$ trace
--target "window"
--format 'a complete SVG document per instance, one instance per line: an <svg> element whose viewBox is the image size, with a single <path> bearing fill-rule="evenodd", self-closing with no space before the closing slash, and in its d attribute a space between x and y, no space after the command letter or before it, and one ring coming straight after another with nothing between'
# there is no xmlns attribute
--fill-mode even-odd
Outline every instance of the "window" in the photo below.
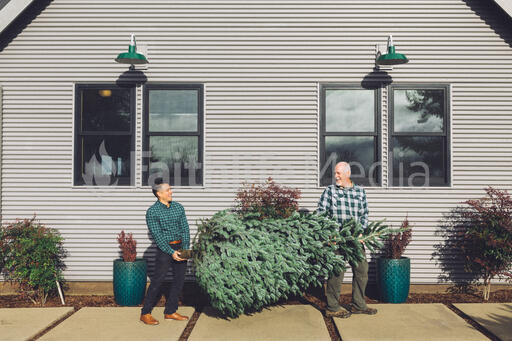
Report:
<svg viewBox="0 0 512 341"><path fill-rule="evenodd" d="M449 126L448 117L449 109L448 105L449 91L448 86L418 86L392 85L390 89L390 105L389 164L390 178L392 186L449 186Z"/></svg>
<svg viewBox="0 0 512 341"><path fill-rule="evenodd" d="M378 117L379 107L379 90L370 90L355 86L353 87L330 85L323 85L321 89L320 149L320 185L324 186L335 183L334 172L334 167L337 162L345 161L350 163L352 171L352 179L356 184L375 186L380 185L379 121Z"/></svg>
<svg viewBox="0 0 512 341"><path fill-rule="evenodd" d="M127 185L133 185L132 151L134 150L134 134L135 88L122 88L115 85L76 85L75 90L75 146L74 185L99 185L104 186Z"/></svg>
<svg viewBox="0 0 512 341"><path fill-rule="evenodd" d="M160 177L173 186L195 186L202 185L203 113L203 86L195 84L177 85L163 85L151 84L144 87L144 131L143 154L143 181L145 185L153 185L155 179Z"/></svg>

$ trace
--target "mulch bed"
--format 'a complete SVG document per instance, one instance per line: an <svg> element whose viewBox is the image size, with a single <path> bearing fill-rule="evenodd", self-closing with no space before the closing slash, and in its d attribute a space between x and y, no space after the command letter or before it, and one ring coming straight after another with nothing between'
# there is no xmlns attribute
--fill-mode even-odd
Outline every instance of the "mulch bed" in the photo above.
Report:
<svg viewBox="0 0 512 341"><path fill-rule="evenodd" d="M481 296L480 292L476 291L463 293L459 292L435 293L437 294L423 293L410 293L406 303L441 303L445 305L487 336L492 340L498 340L496 337L481 327L452 305L455 303L507 303L512 302L512 288L495 291L491 293L488 301L484 301ZM184 288L182 296L180 300L180 305L194 306L196 310L179 340L186 340L190 334L204 306L208 305L207 299L200 292L194 283L187 283ZM91 295L81 296L65 296L66 306L73 306L76 311L83 307L117 307L113 296L95 296ZM322 288L309 289L303 296L292 297L285 301L278 302L278 304L310 304L322 312L324 311L326 305L325 298ZM29 300L24 300L15 295L4 295L0 297L0 308L38 307ZM324 320L327 328L333 341L337 341L341 340L340 336L332 319L324 316ZM59 297L50 297L46 302L45 307L62 307ZM351 300L351 294L343 294L340 298L341 304L347 306ZM372 304L376 304L381 302L371 298L367 298L367 303ZM156 306L164 306L166 297L162 297Z"/></svg>

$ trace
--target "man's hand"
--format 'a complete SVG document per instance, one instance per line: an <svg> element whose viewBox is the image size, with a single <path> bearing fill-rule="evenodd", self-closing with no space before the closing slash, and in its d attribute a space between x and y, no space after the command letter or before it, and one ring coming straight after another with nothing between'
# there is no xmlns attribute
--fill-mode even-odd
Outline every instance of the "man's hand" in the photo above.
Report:
<svg viewBox="0 0 512 341"><path fill-rule="evenodd" d="M183 259L180 257L180 253L177 251L176 251L172 254L172 258L176 261L181 262L179 261L184 261L187 259Z"/></svg>
<svg viewBox="0 0 512 341"><path fill-rule="evenodd" d="M364 245L365 245L364 241L360 239L358 240ZM358 238L364 237L363 236L361 233Z"/></svg>

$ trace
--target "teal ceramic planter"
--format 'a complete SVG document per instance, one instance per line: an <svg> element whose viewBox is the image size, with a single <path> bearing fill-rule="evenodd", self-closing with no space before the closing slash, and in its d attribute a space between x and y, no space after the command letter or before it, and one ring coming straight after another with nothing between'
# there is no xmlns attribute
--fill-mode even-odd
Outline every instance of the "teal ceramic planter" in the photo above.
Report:
<svg viewBox="0 0 512 341"><path fill-rule="evenodd" d="M145 259L137 259L133 262L126 262L121 259L114 260L113 269L113 279L114 295L116 303L122 306L135 306L140 304L144 298L147 281L147 264Z"/></svg>
<svg viewBox="0 0 512 341"><path fill-rule="evenodd" d="M377 259L377 283L381 301L387 303L404 303L408 297L410 285L410 259L406 257L402 257L399 259L393 259L381 258Z"/></svg>

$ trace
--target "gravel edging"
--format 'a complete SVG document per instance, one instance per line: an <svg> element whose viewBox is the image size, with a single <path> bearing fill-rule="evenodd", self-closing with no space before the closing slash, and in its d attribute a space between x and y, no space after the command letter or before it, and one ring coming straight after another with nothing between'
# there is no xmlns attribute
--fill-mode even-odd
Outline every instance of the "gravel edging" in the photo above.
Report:
<svg viewBox="0 0 512 341"><path fill-rule="evenodd" d="M190 319L182 334L180 336L178 340L179 341L186 341L190 335L197 322L197 321L203 310L203 307L199 308L201 309L196 309Z"/></svg>

